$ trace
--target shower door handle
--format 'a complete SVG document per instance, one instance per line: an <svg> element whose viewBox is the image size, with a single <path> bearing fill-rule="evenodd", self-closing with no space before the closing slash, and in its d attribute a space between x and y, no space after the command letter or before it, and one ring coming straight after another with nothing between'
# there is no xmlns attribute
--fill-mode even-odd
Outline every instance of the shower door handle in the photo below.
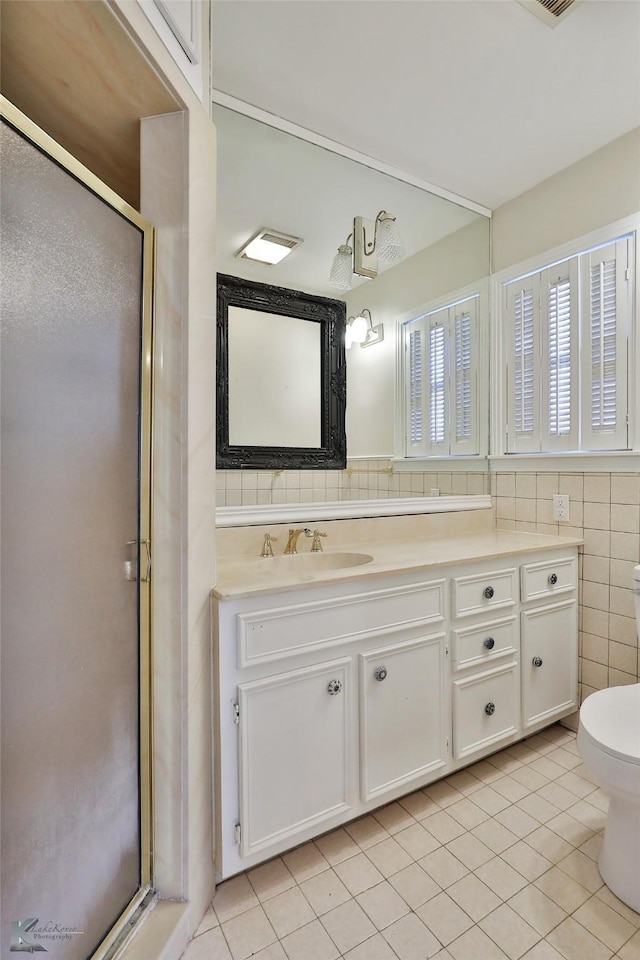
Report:
<svg viewBox="0 0 640 960"><path fill-rule="evenodd" d="M140 574L140 582L149 582L151 577L151 557L150 542L147 538L139 541L136 540L128 541L126 545L129 548L133 547L142 549L143 545L146 553L146 566L144 574ZM132 581L137 581L138 577L138 563L137 558L126 560L124 566L125 579Z"/></svg>

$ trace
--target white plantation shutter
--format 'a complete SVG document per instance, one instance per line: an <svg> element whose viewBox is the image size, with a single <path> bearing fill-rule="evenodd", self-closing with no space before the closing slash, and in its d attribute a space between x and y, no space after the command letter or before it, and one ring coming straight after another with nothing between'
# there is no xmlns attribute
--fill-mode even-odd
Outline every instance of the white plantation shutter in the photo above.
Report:
<svg viewBox="0 0 640 960"><path fill-rule="evenodd" d="M478 296L456 306L451 308L453 334L452 365L451 378L452 382L451 399L451 421L455 426L451 438L451 453L457 455L478 453L477 408L477 336Z"/></svg>
<svg viewBox="0 0 640 960"><path fill-rule="evenodd" d="M578 332L578 269L577 258L541 272L542 405L541 451L576 450L579 445L578 422Z"/></svg>
<svg viewBox="0 0 640 960"><path fill-rule="evenodd" d="M631 261L631 240L626 238L617 242L584 254L580 257L582 274L584 364L583 407L584 411L583 442L591 449L627 449L627 342L629 322L629 284L626 278L627 269Z"/></svg>
<svg viewBox="0 0 640 960"><path fill-rule="evenodd" d="M508 285L506 291L507 347L509 387L508 392L508 425L507 452L526 452L539 449L540 442L539 429L540 362L537 334L537 318L539 310L539 275L534 275L523 280Z"/></svg>
<svg viewBox="0 0 640 960"><path fill-rule="evenodd" d="M429 387L428 410L428 419L429 427L428 444L431 453L442 452L449 453L447 394L445 379L447 370L446 345L446 335L448 323L448 311L440 311L430 317L428 348Z"/></svg>
<svg viewBox="0 0 640 960"><path fill-rule="evenodd" d="M407 340L405 352L408 356L407 365L407 425L406 452L411 451L415 454L424 451L424 391L423 368L423 347L424 331L422 326L412 326L407 329Z"/></svg>

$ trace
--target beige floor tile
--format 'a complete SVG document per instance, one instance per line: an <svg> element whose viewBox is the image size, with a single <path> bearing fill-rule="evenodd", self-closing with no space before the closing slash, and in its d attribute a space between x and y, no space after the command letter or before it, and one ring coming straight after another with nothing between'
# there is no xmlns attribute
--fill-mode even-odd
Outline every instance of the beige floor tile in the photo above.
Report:
<svg viewBox="0 0 640 960"><path fill-rule="evenodd" d="M598 870L597 866L589 857L577 850L575 850L556 865L566 873L592 893L594 893L603 885L603 881Z"/></svg>
<svg viewBox="0 0 640 960"><path fill-rule="evenodd" d="M482 781L475 777L468 769L464 769L457 772L446 778L446 782L453 788L457 790L466 797L470 796L482 787Z"/></svg>
<svg viewBox="0 0 640 960"><path fill-rule="evenodd" d="M516 803L517 807L530 815L540 823L543 824L557 815L560 810L547 800L545 800L538 792L527 796Z"/></svg>
<svg viewBox="0 0 640 960"><path fill-rule="evenodd" d="M198 937L209 930L219 925L219 920L212 905L210 906L206 912L193 937Z"/></svg>
<svg viewBox="0 0 640 960"><path fill-rule="evenodd" d="M412 858L400 845L393 836L367 849L366 855L386 879L410 864L412 862Z"/></svg>
<svg viewBox="0 0 640 960"><path fill-rule="evenodd" d="M548 859L551 863L555 864L572 852L573 848L571 844L564 840L557 834L550 830L544 824L527 836L526 841L531 847Z"/></svg>
<svg viewBox="0 0 640 960"><path fill-rule="evenodd" d="M423 826L442 844L446 843L465 833L465 828L447 812L440 810L440 811L428 817L422 821Z"/></svg>
<svg viewBox="0 0 640 960"><path fill-rule="evenodd" d="M603 831L599 831L583 844L578 849L591 859L597 862L602 848L603 840Z"/></svg>
<svg viewBox="0 0 640 960"><path fill-rule="evenodd" d="M376 933L376 928L355 900L350 900L322 916L321 923L342 954L345 953L372 936Z"/></svg>
<svg viewBox="0 0 640 960"><path fill-rule="evenodd" d="M413 863L389 878L389 882L411 908L414 909L427 901L441 892L440 887L417 863Z"/></svg>
<svg viewBox="0 0 640 960"><path fill-rule="evenodd" d="M495 816L496 814L510 806L511 801L506 798L500 793L494 789L493 784L486 785L474 795L474 802L491 816Z"/></svg>
<svg viewBox="0 0 640 960"><path fill-rule="evenodd" d="M529 814L516 805L512 805L495 816L495 819L518 837L518 838L523 839L539 827L539 822Z"/></svg>
<svg viewBox="0 0 640 960"><path fill-rule="evenodd" d="M287 960L286 954L281 944L279 942L270 945L252 955L251 960Z"/></svg>
<svg viewBox="0 0 640 960"><path fill-rule="evenodd" d="M212 904L218 918L221 923L258 905L259 901L245 874L241 874L226 881L217 888Z"/></svg>
<svg viewBox="0 0 640 960"><path fill-rule="evenodd" d="M328 869L330 865L317 848L314 843L308 843L282 856L282 860L298 884Z"/></svg>
<svg viewBox="0 0 640 960"><path fill-rule="evenodd" d="M502 960L507 955L478 927L473 927L447 947L455 960Z"/></svg>
<svg viewBox="0 0 640 960"><path fill-rule="evenodd" d="M548 754L548 758L569 770L573 769L580 764L581 761L579 756L574 753L567 750L563 745Z"/></svg>
<svg viewBox="0 0 640 960"><path fill-rule="evenodd" d="M339 960L339 951L318 919L309 924L293 932L283 939L282 944L289 960Z"/></svg>
<svg viewBox="0 0 640 960"><path fill-rule="evenodd" d="M568 917L548 935L547 940L560 951L567 960L610 960L613 954L612 950L606 946L572 918Z"/></svg>
<svg viewBox="0 0 640 960"><path fill-rule="evenodd" d="M381 930L409 912L409 907L387 880L360 894L356 899L378 930Z"/></svg>
<svg viewBox="0 0 640 960"><path fill-rule="evenodd" d="M510 755L504 751L487 758L487 761L498 769L504 774L507 774L517 769L523 765L523 761Z"/></svg>
<svg viewBox="0 0 640 960"><path fill-rule="evenodd" d="M344 960L397 960L397 956L380 933L376 935L353 949L344 955Z"/></svg>
<svg viewBox="0 0 640 960"><path fill-rule="evenodd" d="M349 899L350 895L347 889L334 871L330 869L321 873L300 884L300 888L316 914L320 916Z"/></svg>
<svg viewBox="0 0 640 960"><path fill-rule="evenodd" d="M448 850L470 870L474 870L482 864L493 858L493 851L472 834L467 833L462 836L455 839L446 845Z"/></svg>
<svg viewBox="0 0 640 960"><path fill-rule="evenodd" d="M475 875L480 879L498 896L505 901L524 888L528 882L524 877L500 857L494 857L493 859L482 865L475 871Z"/></svg>
<svg viewBox="0 0 640 960"><path fill-rule="evenodd" d="M540 934L536 931L513 910L507 904L503 904L481 921L479 925L484 931L502 950L511 960L518 960L536 943L541 939Z"/></svg>
<svg viewBox="0 0 640 960"><path fill-rule="evenodd" d="M294 886L295 880L281 858L277 858L255 868L248 872L247 876L258 898L261 902L277 895Z"/></svg>
<svg viewBox="0 0 640 960"><path fill-rule="evenodd" d="M518 842L519 837L509 830L504 825L494 818L493 818L472 829L471 833L497 854Z"/></svg>
<svg viewBox="0 0 640 960"><path fill-rule="evenodd" d="M558 778L556 782L561 786L577 796L579 798L583 798L594 792L597 786L585 778L578 775L575 771L565 772L562 776Z"/></svg>
<svg viewBox="0 0 640 960"><path fill-rule="evenodd" d="M530 794L530 789L511 776L504 776L501 780L495 781L492 785L492 789L509 801L514 803Z"/></svg>
<svg viewBox="0 0 640 960"><path fill-rule="evenodd" d="M565 840L575 847L579 847L594 835L592 830L573 818L569 813L564 812L547 822L546 826Z"/></svg>
<svg viewBox="0 0 640 960"><path fill-rule="evenodd" d="M336 865L333 869L353 897L381 881L385 878L363 852Z"/></svg>
<svg viewBox="0 0 640 960"><path fill-rule="evenodd" d="M508 901L510 907L514 910L535 930L542 936L546 935L567 917L565 911L555 903L534 885L530 884L519 892Z"/></svg>
<svg viewBox="0 0 640 960"><path fill-rule="evenodd" d="M430 900L415 911L420 918L439 941L445 946L449 944L473 926L473 921L447 894L443 892Z"/></svg>
<svg viewBox="0 0 640 960"><path fill-rule="evenodd" d="M442 847L418 861L419 865L443 890L469 872L467 867L463 864L451 853L446 848Z"/></svg>
<svg viewBox="0 0 640 960"><path fill-rule="evenodd" d="M532 791L537 791L549 783L549 779L537 771L532 769L529 765L512 772L511 777Z"/></svg>
<svg viewBox="0 0 640 960"><path fill-rule="evenodd" d="M544 893L567 913L571 913L575 910L590 897L591 893L556 866L554 866L534 882L536 887Z"/></svg>
<svg viewBox="0 0 640 960"><path fill-rule="evenodd" d="M595 895L584 903L573 915L574 919L580 923L596 937L613 950L616 951L634 935L636 928Z"/></svg>
<svg viewBox="0 0 640 960"><path fill-rule="evenodd" d="M537 791L539 795L550 802L561 811L565 811L576 803L576 795L567 790L556 781L552 781Z"/></svg>
<svg viewBox="0 0 640 960"><path fill-rule="evenodd" d="M221 928L218 926L196 937L189 943L183 956L183 960L232 960L232 956L229 950Z"/></svg>
<svg viewBox="0 0 640 960"><path fill-rule="evenodd" d="M346 825L345 829L362 850L366 850L368 847L380 842L390 836L389 832L372 816L370 815Z"/></svg>
<svg viewBox="0 0 640 960"><path fill-rule="evenodd" d="M561 954L547 942L542 940L523 956L522 960L564 960Z"/></svg>
<svg viewBox="0 0 640 960"><path fill-rule="evenodd" d="M496 767L485 760L476 762L466 770L473 776L482 781L483 784L489 784L496 780L500 779L503 775L502 771L498 770Z"/></svg>
<svg viewBox="0 0 640 960"><path fill-rule="evenodd" d="M439 952L441 948L441 944L418 917L413 912L394 922L382 931L382 935L392 948L400 960L426 960Z"/></svg>
<svg viewBox="0 0 640 960"><path fill-rule="evenodd" d="M413 793L406 797L399 799L398 803L412 816L417 820L422 820L426 817L436 812L441 808L421 790Z"/></svg>
<svg viewBox="0 0 640 960"><path fill-rule="evenodd" d="M640 960L640 932L638 932L623 946L620 949L618 956L623 960Z"/></svg>
<svg viewBox="0 0 640 960"><path fill-rule="evenodd" d="M245 960L257 951L274 942L278 939L262 907L257 906L221 924L222 930L229 947L233 960Z"/></svg>
<svg viewBox="0 0 640 960"><path fill-rule="evenodd" d="M434 838L422 824L418 823L414 823L413 825L402 830L395 834L393 838L407 853L412 859L417 860L436 849L441 845L439 841Z"/></svg>
<svg viewBox="0 0 640 960"><path fill-rule="evenodd" d="M373 817L392 835L409 826L416 822L414 817L409 814L407 810L396 802L374 811Z"/></svg>
<svg viewBox="0 0 640 960"><path fill-rule="evenodd" d="M463 798L463 794L444 780L440 780L424 788L425 795L437 803L441 808L445 808Z"/></svg>
<svg viewBox="0 0 640 960"><path fill-rule="evenodd" d="M469 874L448 888L447 893L476 923L498 907L501 903L501 899L483 881L473 874Z"/></svg>
<svg viewBox="0 0 640 960"><path fill-rule="evenodd" d="M636 929L640 929L640 914L633 910L619 899L608 887L604 886L596 893L597 897L602 900L609 906L627 920Z"/></svg>
<svg viewBox="0 0 640 960"><path fill-rule="evenodd" d="M299 888L295 887L280 894L264 902L263 908L279 939L315 919L314 913Z"/></svg>
<svg viewBox="0 0 640 960"><path fill-rule="evenodd" d="M524 841L519 841L518 843L509 848L501 854L502 858L527 879L533 881L549 869L552 865L548 859L539 854Z"/></svg>
<svg viewBox="0 0 640 960"><path fill-rule="evenodd" d="M568 814L588 828L595 832L604 828L606 821L606 812L601 810L595 806L586 799L579 802L567 810Z"/></svg>
<svg viewBox="0 0 640 960"><path fill-rule="evenodd" d="M447 813L463 826L466 830L470 830L489 819L490 813L468 798L464 798L448 807Z"/></svg>
<svg viewBox="0 0 640 960"><path fill-rule="evenodd" d="M547 778L547 780L555 780L567 773L565 768L544 756L532 761L530 768Z"/></svg>
<svg viewBox="0 0 640 960"><path fill-rule="evenodd" d="M344 829L339 829L315 840L315 844L320 852L331 866L359 853L360 848Z"/></svg>

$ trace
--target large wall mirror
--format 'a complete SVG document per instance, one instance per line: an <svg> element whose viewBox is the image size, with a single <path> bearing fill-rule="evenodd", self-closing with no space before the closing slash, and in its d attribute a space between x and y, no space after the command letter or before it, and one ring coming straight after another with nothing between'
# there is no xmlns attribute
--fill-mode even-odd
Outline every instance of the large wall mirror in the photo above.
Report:
<svg viewBox="0 0 640 960"><path fill-rule="evenodd" d="M347 318L369 307L374 325L383 324L384 340L365 349L356 344L346 351L346 451L349 461L386 458L386 469L395 469L398 401L397 394L396 320L413 309L439 300L467 285L486 281L489 273L489 219L477 205L460 203L368 165L260 121L216 102L212 111L218 138L217 262L219 272L226 276L343 303ZM233 310L227 318L231 338L227 384L219 382L219 401L230 409L228 446L233 447L233 457L219 444L218 466L298 469L310 465L296 451L317 444L321 411L314 406L318 395L317 368L317 336L291 338L286 332L276 337L277 321L266 321L255 312L274 314L254 300L251 316ZM338 291L328 281L334 255L352 231L354 217L374 218L383 209L395 215L405 250L400 262L381 265L374 279L354 275L350 290ZM263 228L300 239L291 253L273 267L238 256L244 245ZM261 424L256 416L255 387L259 382L265 411L276 401L277 387L288 382L288 403L305 413L307 433L299 434L300 425L280 416ZM254 459L255 447L280 447L278 464L273 457ZM329 457L315 465L335 469L342 459ZM468 470L486 470L486 450L476 463ZM277 343L287 344L286 350L274 350ZM293 358L294 349L307 357ZM428 471L425 462L415 468Z"/></svg>
<svg viewBox="0 0 640 960"><path fill-rule="evenodd" d="M286 469L343 469L346 464L344 331L345 325L345 305L343 301L321 297L219 273L217 280L217 466L221 468Z"/></svg>

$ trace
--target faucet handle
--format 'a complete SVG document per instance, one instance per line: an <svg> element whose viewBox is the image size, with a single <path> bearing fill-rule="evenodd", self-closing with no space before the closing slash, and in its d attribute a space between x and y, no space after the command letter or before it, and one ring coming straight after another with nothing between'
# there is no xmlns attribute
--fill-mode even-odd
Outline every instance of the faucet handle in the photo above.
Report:
<svg viewBox="0 0 640 960"><path fill-rule="evenodd" d="M313 534L313 540L311 550L311 552L322 552L323 549L320 538L326 538L327 534L314 529Z"/></svg>
<svg viewBox="0 0 640 960"><path fill-rule="evenodd" d="M264 539L262 549L260 556L264 558L267 557L273 557L272 542L277 541L278 538L273 536L268 533L264 533Z"/></svg>

